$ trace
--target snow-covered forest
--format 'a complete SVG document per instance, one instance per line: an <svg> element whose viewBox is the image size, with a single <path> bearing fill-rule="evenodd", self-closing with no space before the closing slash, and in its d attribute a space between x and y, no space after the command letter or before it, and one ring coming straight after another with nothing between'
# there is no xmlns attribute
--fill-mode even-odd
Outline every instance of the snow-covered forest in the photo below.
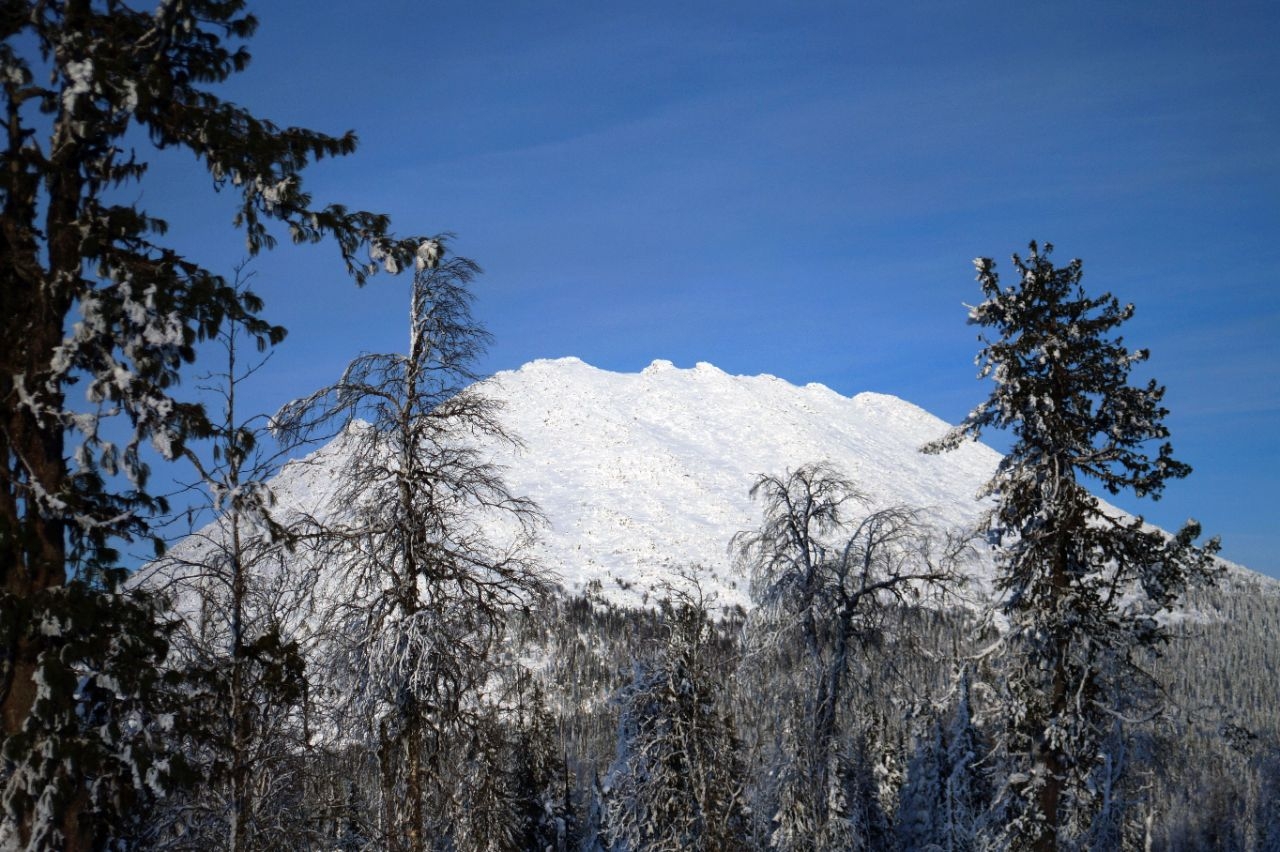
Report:
<svg viewBox="0 0 1280 852"><path fill-rule="evenodd" d="M654 362L646 415L629 414L622 385L581 365L541 366L487 380L476 366L489 337L471 308L478 267L440 234L395 235L386 216L313 201L302 180L310 162L354 152L354 138L278 126L218 97L217 85L244 68L255 22L236 1L174 0L144 14L117 2L11 2L0 13L5 114L0 325L0 697L0 849L297 850L943 850L1280 849L1280 588L1220 559L1195 522L1164 532L1107 505L1096 494L1154 497L1191 470L1175 456L1160 383L1132 375L1148 355L1120 339L1135 307L1086 286L1080 260L1056 265L1052 245L1032 243L1007 266L981 257L970 322L981 329L974 411L954 429L891 397L860 397ZM275 412L244 410L246 383L270 380L269 350L287 343L252 289L252 265L213 271L178 253L129 187L147 186L147 144L188 151L235 203L251 257L284 239L338 248L335 274L395 277L406 284L405 351L353 355L347 370ZM734 413L711 444L732 449L707 463L708 422L695 407ZM171 506L157 481L192 481L191 506ZM130 572L120 551L153 541L155 559ZM993 429L1011 437L1005 456L971 443ZM592 434L592 453L562 452L574 429ZM614 420L580 409L591 392ZM209 517L175 538L172 521ZM549 427L526 445L519 425Z"/></svg>

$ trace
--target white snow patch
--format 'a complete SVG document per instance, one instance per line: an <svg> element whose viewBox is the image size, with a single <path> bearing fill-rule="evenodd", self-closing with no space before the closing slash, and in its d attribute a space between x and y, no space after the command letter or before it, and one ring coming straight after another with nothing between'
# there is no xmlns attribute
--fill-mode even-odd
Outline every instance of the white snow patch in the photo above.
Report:
<svg viewBox="0 0 1280 852"><path fill-rule="evenodd" d="M74 112L78 100L80 96L91 92L93 80L94 66L91 59L71 60L65 65L65 70L68 80L68 84L62 92L62 99L64 110L69 113Z"/></svg>

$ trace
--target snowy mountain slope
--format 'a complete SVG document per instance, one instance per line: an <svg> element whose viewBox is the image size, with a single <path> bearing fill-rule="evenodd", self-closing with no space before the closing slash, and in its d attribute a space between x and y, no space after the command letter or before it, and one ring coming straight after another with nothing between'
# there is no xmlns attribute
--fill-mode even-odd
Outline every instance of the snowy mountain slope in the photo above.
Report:
<svg viewBox="0 0 1280 852"><path fill-rule="evenodd" d="M848 399L821 385L795 386L771 376L731 376L704 362L686 370L658 360L638 374L609 373L567 358L532 362L515 371L499 373L486 384L485 392L505 403L503 418L525 444L521 451L498 447L494 459L505 468L511 490L536 500L551 521L539 544L541 558L573 590L599 578L608 598L633 601L681 566L696 566L716 583L722 605L747 604L747 581L735 567L728 546L733 534L759 524L760 511L747 492L760 473L780 474L811 461L829 461L855 481L873 508L902 504L923 508L940 527L972 526L982 511L974 496L993 471L1000 455L983 445L969 444L946 456L924 456L918 447L946 432L947 424L917 407L891 396L866 393Z"/></svg>
<svg viewBox="0 0 1280 852"><path fill-rule="evenodd" d="M731 376L705 362L684 370L660 359L638 374L608 373L574 358L534 361L517 370L498 373L483 385L484 393L503 403L502 419L523 446L497 444L484 450L504 471L511 493L534 499L548 518L534 554L572 592L597 583L601 595L617 603L638 604L679 569L694 568L722 605L748 605L748 580L728 549L733 534L759 525L760 509L747 495L759 473L780 474L809 462L827 461L853 480L867 497L867 511L899 504L921 509L930 524L941 530L974 528L985 508L975 496L994 471L1000 454L980 443L966 443L953 452L929 457L918 449L949 429L945 422L914 405L891 396L864 392L849 399L817 383L799 387L772 376ZM271 485L281 507L323 517L339 510L333 497L343 448L341 437L302 460L288 464ZM974 568L977 589L989 588L990 554L981 554ZM1240 569L1240 580L1254 575ZM184 543L176 551L201 545Z"/></svg>

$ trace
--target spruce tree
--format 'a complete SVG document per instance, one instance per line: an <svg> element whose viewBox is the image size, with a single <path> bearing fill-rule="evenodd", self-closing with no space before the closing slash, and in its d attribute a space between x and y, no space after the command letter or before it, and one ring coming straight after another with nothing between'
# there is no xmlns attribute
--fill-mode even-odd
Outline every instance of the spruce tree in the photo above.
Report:
<svg viewBox="0 0 1280 852"><path fill-rule="evenodd" d="M580 847L578 819L574 806L562 734L557 729L561 724L548 708L544 688L523 669L516 672L517 706L507 739L508 769L524 820L523 845L528 848L561 852Z"/></svg>
<svg viewBox="0 0 1280 852"><path fill-rule="evenodd" d="M969 670L963 667L957 683L954 711L946 735L946 753L944 763L947 773L943 780L944 804L939 845L947 852L969 852L977 847L980 820L990 800L989 783L981 762L985 754L985 747L981 733L976 727L972 712Z"/></svg>
<svg viewBox="0 0 1280 852"><path fill-rule="evenodd" d="M943 831L947 817L945 787L948 774L947 751L940 722L934 716L916 744L914 753L909 761L906 780L901 791L895 828L899 846L904 849L924 849L937 842Z"/></svg>
<svg viewBox="0 0 1280 852"><path fill-rule="evenodd" d="M924 450L937 453L992 429L1008 430L1015 441L983 493L995 497L987 534L997 546L999 608L1008 622L1005 664L1010 726L1004 746L1013 763L1001 803L1012 815L1009 840L1018 848L1052 850L1084 837L1102 802L1097 773L1105 769L1104 746L1121 711L1126 711L1141 655L1157 645L1165 634L1156 616L1172 608L1190 581L1211 575L1216 539L1201 549L1193 545L1201 530L1193 520L1171 537L1144 524L1143 519L1106 510L1087 489L1091 482L1107 491L1157 499L1168 481L1186 476L1191 468L1174 458L1165 425L1164 388L1152 380L1143 385L1130 384L1132 369L1148 358L1147 350L1130 350L1115 331L1133 316L1133 307L1108 294L1089 296L1081 286L1082 264L1076 259L1060 269L1050 262L1051 246L1032 243L1027 257L1012 256L1019 281L1003 288L990 258L974 260L985 301L970 309L970 322L993 332L979 353L980 376L994 379L992 393L959 426Z"/></svg>
<svg viewBox="0 0 1280 852"><path fill-rule="evenodd" d="M611 849L621 852L696 850L700 852L727 852L745 847L740 750L731 719L723 707L723 691L708 648L713 628L700 590L694 585L692 591L672 590L675 600L664 600L661 605L668 634L654 661L636 663L633 681L623 695L617 756L609 777L608 832Z"/></svg>
<svg viewBox="0 0 1280 852"><path fill-rule="evenodd" d="M0 5L0 62L4 128L0 133L0 326L0 735L3 739L1 846L84 849L102 832L100 820L126 799L100 790L103 777L154 779L145 766L118 773L104 769L116 755L140 760L145 750L108 741L103 728L84 725L87 690L75 688L109 659L127 667L127 679L106 673L96 680L119 708L140 697L121 690L164 657L164 639L144 640L132 634L142 622L115 589L123 574L116 566L118 541L149 536L148 519L164 502L150 491L143 446L170 460L209 429L200 404L175 396L178 379L204 341L232 317L264 345L279 341L284 331L259 318L260 304L164 243L165 224L138 206L148 162L138 142L189 151L231 199L251 255L274 244L273 220L297 243L335 239L348 272L362 284L378 262L393 270L411 262L418 241L392 241L385 217L312 203L299 174L311 160L351 153L356 137L279 127L216 95L212 88L246 67L250 56L241 44L257 27L241 0L173 0L143 12L116 0L14 1ZM105 423L122 420L129 437L117 443Z"/></svg>

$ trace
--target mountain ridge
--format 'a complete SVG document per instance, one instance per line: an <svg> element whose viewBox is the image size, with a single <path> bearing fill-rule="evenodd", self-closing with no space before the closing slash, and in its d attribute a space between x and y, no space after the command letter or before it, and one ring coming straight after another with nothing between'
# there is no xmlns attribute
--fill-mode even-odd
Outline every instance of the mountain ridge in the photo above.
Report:
<svg viewBox="0 0 1280 852"><path fill-rule="evenodd" d="M681 570L692 571L722 607L749 606L749 579L729 550L734 534L758 526L761 512L747 494L760 474L780 475L811 462L828 462L865 493L867 512L892 506L915 508L938 531L973 530L992 501L977 498L1002 456L980 442L967 442L946 455L924 455L918 448L945 433L951 425L916 405L891 395L864 391L848 398L819 383L795 385L772 375L734 376L704 361L685 369L659 358L637 373L609 372L575 357L536 360L483 380L476 389L501 404L500 420L519 442L481 441L481 453L501 470L511 493L537 502L547 519L531 554L570 592L591 592L619 605L643 605ZM323 516L333 508L342 437L287 465L271 482L278 504L285 510ZM994 572L991 550L979 546L973 568L976 591L988 591ZM1241 580L1261 576L1233 565Z"/></svg>
<svg viewBox="0 0 1280 852"><path fill-rule="evenodd" d="M976 443L948 457L928 457L917 452L919 446L947 431L947 424L917 406L889 395L866 392L847 398L821 384L794 385L772 375L733 376L704 361L685 369L660 358L636 374L602 371L577 358L532 361L516 370L500 372L481 385L482 391L503 403L502 419L524 444L523 451L496 447L493 460L506 469L509 488L538 502L551 521L540 542L538 557L560 571L570 589L582 588L593 579L605 579L605 595L617 603L635 603L680 567L694 568L708 581L724 605L749 605L747 579L735 566L728 547L733 534L757 526L761 514L747 494L759 474L783 474L809 462L829 461L868 496L868 510L902 504L924 509L940 526L971 526L983 509L974 496L1000 459L996 452Z"/></svg>

